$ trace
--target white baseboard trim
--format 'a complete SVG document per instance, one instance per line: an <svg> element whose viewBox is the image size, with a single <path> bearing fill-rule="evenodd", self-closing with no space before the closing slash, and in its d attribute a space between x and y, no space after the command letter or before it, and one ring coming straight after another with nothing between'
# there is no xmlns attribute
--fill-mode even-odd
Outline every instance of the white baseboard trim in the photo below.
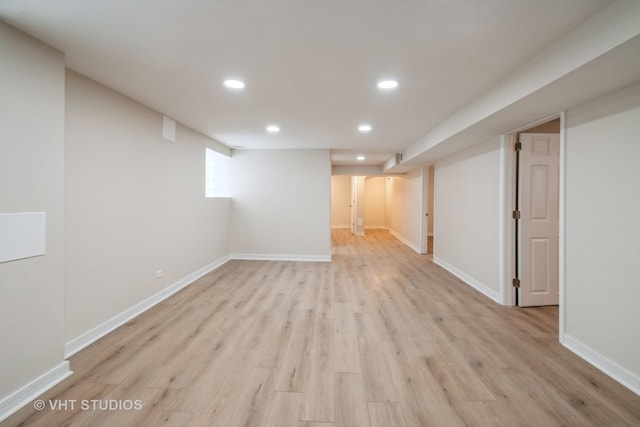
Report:
<svg viewBox="0 0 640 427"><path fill-rule="evenodd" d="M419 254L421 253L420 248L416 245L410 241L393 230L389 228L389 232L395 237L403 243L412 249Z"/></svg>
<svg viewBox="0 0 640 427"><path fill-rule="evenodd" d="M580 341L566 334L560 338L561 344L595 367L603 372L638 395L640 395L640 376L634 374L610 359L602 355Z"/></svg>
<svg viewBox="0 0 640 427"><path fill-rule="evenodd" d="M227 255L200 269L130 308L65 344L65 359L71 356L99 339L167 298L206 274L221 266L231 259Z"/></svg>
<svg viewBox="0 0 640 427"><path fill-rule="evenodd" d="M483 283L472 277L455 267L443 260L439 258L434 256L432 261L449 272L460 279L467 284L477 290L497 303L501 304L499 292L496 290L492 289Z"/></svg>
<svg viewBox="0 0 640 427"><path fill-rule="evenodd" d="M279 254L256 254L234 253L230 255L230 259L238 260L283 261L317 262L331 262L331 255L301 255Z"/></svg>
<svg viewBox="0 0 640 427"><path fill-rule="evenodd" d="M10 395L0 401L0 423L22 408L30 402L70 376L74 373L69 368L69 361L64 361L54 368L34 380Z"/></svg>

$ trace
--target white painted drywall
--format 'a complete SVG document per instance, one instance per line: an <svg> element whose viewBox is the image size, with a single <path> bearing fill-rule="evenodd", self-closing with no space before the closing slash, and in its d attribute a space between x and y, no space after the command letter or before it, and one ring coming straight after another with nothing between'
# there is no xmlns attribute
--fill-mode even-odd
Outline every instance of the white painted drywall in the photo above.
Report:
<svg viewBox="0 0 640 427"><path fill-rule="evenodd" d="M640 390L640 312L637 307L640 296L640 210L638 157L640 159L640 84L567 111L566 119L565 264L565 335L626 370L635 378L636 390Z"/></svg>
<svg viewBox="0 0 640 427"><path fill-rule="evenodd" d="M402 176L390 177L387 187L388 197L387 209L389 230L402 241L416 251L420 252L421 231L422 184L422 176L421 169L417 168Z"/></svg>
<svg viewBox="0 0 640 427"><path fill-rule="evenodd" d="M350 228L351 182L351 177L347 175L333 175L331 178L331 228Z"/></svg>
<svg viewBox="0 0 640 427"><path fill-rule="evenodd" d="M379 176L384 174L383 170L381 165L332 165L332 175L363 176L373 176L377 175Z"/></svg>
<svg viewBox="0 0 640 427"><path fill-rule="evenodd" d="M230 199L205 197L205 147L226 151L224 147L181 125L176 126L176 143L162 138L163 116L116 92L69 70L66 81L66 117L67 251L66 340L70 341L189 275L229 254L228 224L230 207ZM163 277L155 279L156 270L163 270Z"/></svg>
<svg viewBox="0 0 640 427"><path fill-rule="evenodd" d="M38 377L64 362L64 243L65 224L64 211L64 55L4 23L0 22L0 153L0 213L46 211L46 255L38 257L13 261L0 264L0 381L0 401Z"/></svg>
<svg viewBox="0 0 640 427"><path fill-rule="evenodd" d="M492 140L437 161L435 166L434 235L434 260L442 261L459 273L469 282L481 288L484 287L497 294L499 290L498 220L499 178L499 139Z"/></svg>
<svg viewBox="0 0 640 427"><path fill-rule="evenodd" d="M331 217L330 207L331 167L329 150L238 150L233 152L233 160L231 164L232 213L231 228L232 256L250 258L315 259L330 260L331 241L330 237Z"/></svg>
<svg viewBox="0 0 640 427"><path fill-rule="evenodd" d="M470 102L432 128L429 132L405 150L403 162L416 165L475 144L482 141L477 139L481 135L488 137L494 133L497 126L489 120L485 122L494 126L476 126L492 116L507 113L503 118L503 123L512 122L511 126L515 127L537 119L558 109L543 114L535 109L524 109L510 119L508 112L516 110L515 104L577 70L640 34L640 2L636 0L617 0L610 5L521 66L490 90ZM567 105L568 98L580 99L582 93L588 92L593 88L578 84L575 91L567 90L561 91L563 97L557 98L557 90L554 94L553 106ZM473 133L465 133L466 130L474 127Z"/></svg>
<svg viewBox="0 0 640 427"><path fill-rule="evenodd" d="M386 177L365 177L364 196L364 224L365 228L381 229L385 227L386 203Z"/></svg>

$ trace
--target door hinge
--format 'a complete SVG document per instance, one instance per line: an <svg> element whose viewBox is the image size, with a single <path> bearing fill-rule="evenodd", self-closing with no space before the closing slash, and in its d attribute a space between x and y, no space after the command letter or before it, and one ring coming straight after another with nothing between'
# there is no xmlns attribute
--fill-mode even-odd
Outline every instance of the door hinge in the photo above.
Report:
<svg viewBox="0 0 640 427"><path fill-rule="evenodd" d="M512 218L517 220L521 218L521 215L519 210L515 210L513 211L512 212Z"/></svg>
<svg viewBox="0 0 640 427"><path fill-rule="evenodd" d="M513 277L512 282L513 287L518 288L520 288L520 279L518 278L514 278Z"/></svg>
<svg viewBox="0 0 640 427"><path fill-rule="evenodd" d="M520 142L516 142L515 145L515 151L521 151L522 147L522 143Z"/></svg>

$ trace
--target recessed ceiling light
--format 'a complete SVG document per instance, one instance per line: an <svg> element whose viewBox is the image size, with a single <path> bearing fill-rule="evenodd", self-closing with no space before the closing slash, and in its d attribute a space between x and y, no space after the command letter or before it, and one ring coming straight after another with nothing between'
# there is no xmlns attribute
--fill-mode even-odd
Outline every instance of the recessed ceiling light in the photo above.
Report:
<svg viewBox="0 0 640 427"><path fill-rule="evenodd" d="M242 89L245 87L245 83L239 80L233 79L228 79L223 82L223 83L227 88L236 89Z"/></svg>
<svg viewBox="0 0 640 427"><path fill-rule="evenodd" d="M270 125L266 127L266 130L271 133L278 133L280 130L279 126L275 125Z"/></svg>
<svg viewBox="0 0 640 427"><path fill-rule="evenodd" d="M372 126L368 124L361 124L358 128L359 131L363 133L366 133L371 131L372 130Z"/></svg>
<svg viewBox="0 0 640 427"><path fill-rule="evenodd" d="M398 84L398 82L394 80L382 80L377 83L378 88L385 90L389 90L397 88Z"/></svg>
<svg viewBox="0 0 640 427"><path fill-rule="evenodd" d="M365 156L361 155L359 155L358 157L357 155L357 160L361 161L364 160L365 160Z"/></svg>

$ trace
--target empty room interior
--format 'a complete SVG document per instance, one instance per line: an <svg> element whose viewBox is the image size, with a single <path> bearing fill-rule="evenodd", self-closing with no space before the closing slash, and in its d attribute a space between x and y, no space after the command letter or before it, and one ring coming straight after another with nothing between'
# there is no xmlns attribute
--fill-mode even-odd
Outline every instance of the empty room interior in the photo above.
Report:
<svg viewBox="0 0 640 427"><path fill-rule="evenodd" d="M271 0L250 3L226 0L137 2L2 0L0 10L0 426L530 426L640 426L640 224L640 167L640 1L634 0L353 1L338 3Z"/></svg>

